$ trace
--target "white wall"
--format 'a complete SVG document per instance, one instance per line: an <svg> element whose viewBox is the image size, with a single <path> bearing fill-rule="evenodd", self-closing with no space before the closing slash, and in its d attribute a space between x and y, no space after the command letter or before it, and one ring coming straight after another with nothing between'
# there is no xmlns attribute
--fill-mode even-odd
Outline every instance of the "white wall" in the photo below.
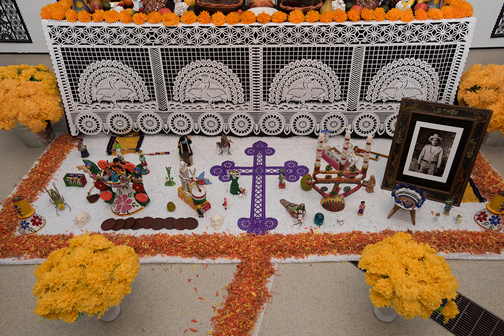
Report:
<svg viewBox="0 0 504 336"><path fill-rule="evenodd" d="M40 11L42 7L50 3L53 3L57 0L16 0L30 34L33 43L0 43L0 53L6 53L29 52L31 53L48 52L41 25ZM502 0L469 0L472 4L474 8L474 15L477 19L475 32L472 43L472 47L504 47L504 38L495 38L491 39L490 36L499 13L504 1Z"/></svg>

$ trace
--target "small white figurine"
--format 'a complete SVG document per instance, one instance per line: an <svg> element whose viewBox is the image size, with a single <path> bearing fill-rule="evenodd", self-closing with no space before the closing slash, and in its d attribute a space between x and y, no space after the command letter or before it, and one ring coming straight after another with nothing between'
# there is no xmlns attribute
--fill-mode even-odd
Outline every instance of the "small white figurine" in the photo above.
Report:
<svg viewBox="0 0 504 336"><path fill-rule="evenodd" d="M345 1L343 0L335 0L331 2L333 11L335 11L337 9L345 10L346 6Z"/></svg>
<svg viewBox="0 0 504 336"><path fill-rule="evenodd" d="M87 223L90 221L90 216L87 212L83 211L81 211L77 213L74 219L77 224L79 228L81 228Z"/></svg>
<svg viewBox="0 0 504 336"><path fill-rule="evenodd" d="M179 177L184 190L188 193L190 192L189 189L189 184L192 178L190 169L188 168L186 163L182 160L180 163L179 173Z"/></svg>
<svg viewBox="0 0 504 336"><path fill-rule="evenodd" d="M211 217L211 225L215 230L219 230L222 226L224 222L224 217L219 213L214 213Z"/></svg>
<svg viewBox="0 0 504 336"><path fill-rule="evenodd" d="M344 224L344 222L343 218L338 218L337 221L340 226L343 226Z"/></svg>

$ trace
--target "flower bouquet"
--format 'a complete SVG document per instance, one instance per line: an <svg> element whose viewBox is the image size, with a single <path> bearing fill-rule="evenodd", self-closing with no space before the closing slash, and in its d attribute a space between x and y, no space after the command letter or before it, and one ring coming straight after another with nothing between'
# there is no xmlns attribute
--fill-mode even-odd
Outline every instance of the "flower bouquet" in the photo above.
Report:
<svg viewBox="0 0 504 336"><path fill-rule="evenodd" d="M27 65L11 65L9 66L0 67L0 106L2 106L2 111L0 114L0 130L10 130L16 126L18 122L27 127L34 133L44 130L47 126L49 121L56 122L63 116L64 112L62 102L55 75L44 65L31 66Z"/></svg>
<svg viewBox="0 0 504 336"><path fill-rule="evenodd" d="M477 108L481 108L493 110L493 114L486 132L495 132L500 131L504 136L504 65L498 65L494 64L483 66L480 64L476 64L463 74L461 78L457 95L457 99L461 105Z"/></svg>
<svg viewBox="0 0 504 336"><path fill-rule="evenodd" d="M445 318L445 323L459 313L457 306L453 300L457 297L458 282L452 274L450 267L443 258L437 255L435 250L426 244L416 242L411 235L400 231L393 236L375 244L366 245L359 262L359 268L366 270L365 280L370 287L370 299L375 307L393 306L397 313L409 319L419 316L427 320L434 311L439 309ZM440 310L443 298L450 301Z"/></svg>
<svg viewBox="0 0 504 336"><path fill-rule="evenodd" d="M84 234L75 237L69 240L69 246L52 252L45 261L33 272L38 279L32 293L38 297L34 312L44 318L64 320L69 323L76 321L79 316L86 312L90 317L97 314L99 319L111 306L119 305L123 297L131 292L131 284L139 272L139 258L132 247L121 245L117 246L99 234L94 235Z"/></svg>

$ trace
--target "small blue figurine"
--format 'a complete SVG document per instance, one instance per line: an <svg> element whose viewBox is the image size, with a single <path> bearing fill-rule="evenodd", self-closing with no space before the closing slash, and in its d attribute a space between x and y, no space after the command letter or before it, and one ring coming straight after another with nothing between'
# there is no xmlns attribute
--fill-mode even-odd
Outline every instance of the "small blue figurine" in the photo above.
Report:
<svg viewBox="0 0 504 336"><path fill-rule="evenodd" d="M450 211L453 207L453 201L455 200L451 199L447 199L445 203L446 203L444 208L444 212L443 214L447 216L448 216Z"/></svg>

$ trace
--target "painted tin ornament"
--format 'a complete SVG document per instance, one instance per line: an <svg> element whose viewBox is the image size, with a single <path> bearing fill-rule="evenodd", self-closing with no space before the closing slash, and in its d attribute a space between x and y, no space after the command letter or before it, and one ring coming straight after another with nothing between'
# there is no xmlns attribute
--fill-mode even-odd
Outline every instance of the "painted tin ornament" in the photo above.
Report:
<svg viewBox="0 0 504 336"><path fill-rule="evenodd" d="M498 231L502 229L504 210L504 190L499 190L495 195L492 202L488 203L484 209L480 210L475 214L474 219L478 225L487 230Z"/></svg>

